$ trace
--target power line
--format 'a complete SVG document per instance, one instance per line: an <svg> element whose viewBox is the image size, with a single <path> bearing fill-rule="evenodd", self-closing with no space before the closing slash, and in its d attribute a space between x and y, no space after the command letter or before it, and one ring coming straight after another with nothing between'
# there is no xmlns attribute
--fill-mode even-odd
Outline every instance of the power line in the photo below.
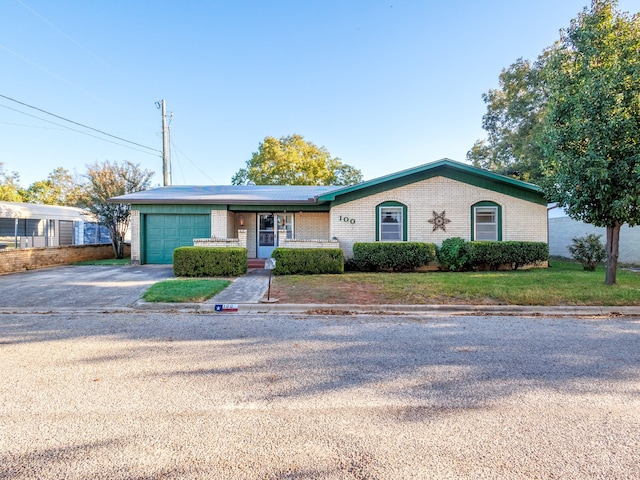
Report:
<svg viewBox="0 0 640 480"><path fill-rule="evenodd" d="M129 112L122 109L108 101L82 88L65 78L57 74L50 71L41 65L15 52L4 45L0 45L1 48L27 63L41 70L59 80L67 84L86 95L87 95L112 108L123 113L133 119L139 121L141 120ZM15 0L27 10L40 19L67 40L101 63L111 71L116 73L120 79L126 79L122 72L115 69L109 64L52 23L40 14L20 0Z"/></svg>
<svg viewBox="0 0 640 480"><path fill-rule="evenodd" d="M62 120L96 132L109 137L149 150L159 153L162 153L162 151L128 140L92 127L83 124L69 119L34 106L28 104L7 96L0 94L0 97L4 98L11 101L46 114Z"/></svg>
<svg viewBox="0 0 640 480"><path fill-rule="evenodd" d="M31 114L0 104L0 107L17 112L24 115L61 127L61 128L85 135L93 138L120 146L124 148L128 148L132 150L151 155L156 155L148 151L142 150L138 148L132 147L128 145L124 145L108 139L102 138L84 131L78 130ZM48 128L46 127L42 127L23 125L18 125L14 124L12 125L34 128ZM0 122L1 123L8 124L10 123L4 122Z"/></svg>
<svg viewBox="0 0 640 480"><path fill-rule="evenodd" d="M34 15L36 16L54 30L71 42L94 58L107 67L111 69L112 67L107 63L87 48L82 45L48 20L40 14L20 0L16 0L17 2Z"/></svg>
<svg viewBox="0 0 640 480"><path fill-rule="evenodd" d="M212 181L215 185L216 182L191 160L187 155L172 142L171 141L171 146L181 153L184 158L188 161L208 179Z"/></svg>

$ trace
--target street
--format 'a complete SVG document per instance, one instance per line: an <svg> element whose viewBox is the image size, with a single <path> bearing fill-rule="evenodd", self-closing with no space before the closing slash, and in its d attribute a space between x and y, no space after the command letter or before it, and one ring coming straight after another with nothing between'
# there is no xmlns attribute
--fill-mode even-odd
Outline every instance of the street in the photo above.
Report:
<svg viewBox="0 0 640 480"><path fill-rule="evenodd" d="M640 318L570 318L457 316L369 316L239 315L142 312L97 313L0 314L0 478L137 479L201 478L240 479L315 479L640 478Z"/></svg>

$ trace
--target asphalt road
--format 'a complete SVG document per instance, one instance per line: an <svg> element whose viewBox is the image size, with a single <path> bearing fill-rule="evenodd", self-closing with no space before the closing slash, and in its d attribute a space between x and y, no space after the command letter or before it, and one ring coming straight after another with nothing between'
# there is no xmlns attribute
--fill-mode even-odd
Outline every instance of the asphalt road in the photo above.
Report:
<svg viewBox="0 0 640 480"><path fill-rule="evenodd" d="M0 478L133 479L211 478L228 479L433 479L524 478L619 479L640 478L640 320L634 318L465 317L236 315L145 313L125 314L0 314Z"/></svg>

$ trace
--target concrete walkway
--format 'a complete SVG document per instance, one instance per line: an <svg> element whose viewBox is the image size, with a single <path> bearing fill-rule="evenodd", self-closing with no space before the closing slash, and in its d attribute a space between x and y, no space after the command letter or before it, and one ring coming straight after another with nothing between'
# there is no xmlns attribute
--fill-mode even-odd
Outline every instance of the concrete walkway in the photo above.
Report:
<svg viewBox="0 0 640 480"><path fill-rule="evenodd" d="M236 279L231 285L214 297L206 302L206 304L257 304L266 295L269 282L269 270L265 269L251 269L243 276Z"/></svg>

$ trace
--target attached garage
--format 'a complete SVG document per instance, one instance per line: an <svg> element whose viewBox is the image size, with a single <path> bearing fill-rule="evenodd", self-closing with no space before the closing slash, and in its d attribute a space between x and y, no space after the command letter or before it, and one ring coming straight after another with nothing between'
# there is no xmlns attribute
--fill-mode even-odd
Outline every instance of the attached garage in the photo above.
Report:
<svg viewBox="0 0 640 480"><path fill-rule="evenodd" d="M167 213L161 212L159 208L141 208L145 213L141 213L140 223L142 240L141 245L143 263L150 264L172 264L174 249L183 246L192 246L194 238L209 238L211 234L211 224L210 207L205 213L201 211L197 212L188 211ZM183 209L187 210L200 210L198 209Z"/></svg>

